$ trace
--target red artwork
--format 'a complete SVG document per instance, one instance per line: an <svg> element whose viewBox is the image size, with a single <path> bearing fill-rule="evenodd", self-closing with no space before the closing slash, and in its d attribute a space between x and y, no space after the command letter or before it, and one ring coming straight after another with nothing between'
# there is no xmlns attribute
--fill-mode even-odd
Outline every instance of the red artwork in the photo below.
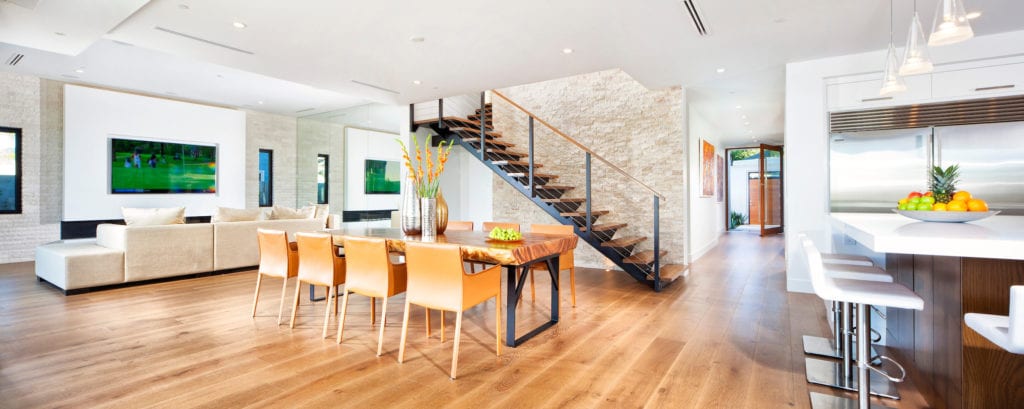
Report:
<svg viewBox="0 0 1024 409"><path fill-rule="evenodd" d="M702 190L701 197L711 197L715 192L715 180L714 176L715 156L715 146L705 140L701 140L702 149L701 162L701 182Z"/></svg>

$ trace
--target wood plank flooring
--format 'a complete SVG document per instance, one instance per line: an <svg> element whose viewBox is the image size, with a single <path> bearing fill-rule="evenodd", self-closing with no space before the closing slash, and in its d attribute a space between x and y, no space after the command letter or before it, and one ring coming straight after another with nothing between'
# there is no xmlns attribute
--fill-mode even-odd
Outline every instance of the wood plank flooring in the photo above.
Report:
<svg viewBox="0 0 1024 409"><path fill-rule="evenodd" d="M501 357L494 357L493 301L465 313L458 380L448 380L455 314L447 314L447 338L442 344L435 311L433 337L425 338L423 309L413 310L405 364L396 363L404 301L401 296L390 299L383 357L375 357L377 333L370 325L368 299L352 295L343 345L334 344L335 319L331 321L331 339L320 339L324 302L310 304L304 290L295 330L276 324L280 281L265 279L256 319L249 318L255 274L251 271L66 296L35 279L31 263L0 265L0 408L294 407L486 407L509 408L562 407L747 408L809 407L808 390L835 394L827 388L811 387L805 382L801 334L828 334L823 303L813 295L786 293L782 237L763 238L742 232L724 235L718 247L691 266L690 274L658 294L620 272L577 269L577 308L571 308L566 290L562 297L560 324L517 348L503 348ZM520 333L545 321L549 311L548 280L537 274L538 301L520 306ZM903 400L878 402L892 407L917 408L926 406L910 384L902 385Z"/></svg>

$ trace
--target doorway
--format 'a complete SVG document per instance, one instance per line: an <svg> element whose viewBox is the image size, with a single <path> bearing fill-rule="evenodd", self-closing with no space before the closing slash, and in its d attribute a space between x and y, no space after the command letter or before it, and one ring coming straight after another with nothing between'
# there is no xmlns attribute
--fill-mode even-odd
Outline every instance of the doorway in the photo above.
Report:
<svg viewBox="0 0 1024 409"><path fill-rule="evenodd" d="M762 144L756 147L732 148L725 150L728 161L726 168L726 230L757 232L762 236L781 233L783 229L783 189L782 166L783 150L781 146Z"/></svg>

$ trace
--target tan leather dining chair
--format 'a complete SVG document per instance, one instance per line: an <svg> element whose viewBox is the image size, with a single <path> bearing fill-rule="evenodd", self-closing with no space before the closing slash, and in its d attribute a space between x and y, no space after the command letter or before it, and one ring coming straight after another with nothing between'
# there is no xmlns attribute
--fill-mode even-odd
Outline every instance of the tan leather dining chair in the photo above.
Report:
<svg viewBox="0 0 1024 409"><path fill-rule="evenodd" d="M474 230L474 222L470 221L448 221L446 231L470 231Z"/></svg>
<svg viewBox="0 0 1024 409"><path fill-rule="evenodd" d="M558 272L556 272L555 277L562 271L569 270L570 274L570 285L572 306L576 307L575 289L574 251L570 250L560 254L559 259ZM571 236L575 234L573 226L565 225L531 224L530 228L530 232L535 233ZM534 286L534 270L547 272L547 264L543 262L534 264L530 269L531 296L534 301L536 297Z"/></svg>
<svg viewBox="0 0 1024 409"><path fill-rule="evenodd" d="M295 233L299 258L297 276L297 283L294 297L290 328L294 328L297 307L298 307L301 283L305 283L328 287L322 337L326 338L332 303L337 311L337 287L345 282L346 276L345 259L338 254L333 245L332 235L320 233Z"/></svg>
<svg viewBox="0 0 1024 409"><path fill-rule="evenodd" d="M286 232L277 230L258 229L257 234L259 250L259 264L256 287L251 315L255 317L260 291L261 283L263 276L267 276L281 278L283 282L280 302L278 320L279 325L283 314L283 307L285 302L288 279L297 275L297 264L298 260L296 243L288 243Z"/></svg>
<svg viewBox="0 0 1024 409"><path fill-rule="evenodd" d="M453 311L457 313L452 362L450 373L451 380L456 378L463 311L494 298L495 302L495 328L496 354L500 357L501 320L500 311L500 266L495 266L475 274L465 274L460 247L456 245L412 242L406 242L406 255L408 274L408 283L398 362L403 362L411 304L444 311Z"/></svg>
<svg viewBox="0 0 1024 409"><path fill-rule="evenodd" d="M386 239L379 238L346 237L344 241L346 272L346 286L341 309L341 315L336 338L336 342L340 344L342 340L350 292L370 297L371 303L378 297L383 299L377 352L377 356L381 356L383 338L386 322L388 298L406 291L407 274L405 263L393 264L389 254Z"/></svg>

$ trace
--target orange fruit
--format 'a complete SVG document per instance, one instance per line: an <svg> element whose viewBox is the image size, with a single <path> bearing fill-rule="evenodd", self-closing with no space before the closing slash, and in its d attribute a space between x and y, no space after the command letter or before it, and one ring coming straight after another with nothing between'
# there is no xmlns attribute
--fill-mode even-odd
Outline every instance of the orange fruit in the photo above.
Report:
<svg viewBox="0 0 1024 409"><path fill-rule="evenodd" d="M969 211L988 211L988 207L986 202L981 199L971 199L967 201L967 207Z"/></svg>
<svg viewBox="0 0 1024 409"><path fill-rule="evenodd" d="M947 211L947 204L943 203L935 203L933 206L933 211Z"/></svg>
<svg viewBox="0 0 1024 409"><path fill-rule="evenodd" d="M967 206L967 202L963 200L953 200L948 203L946 207L948 211L966 211L968 210Z"/></svg>
<svg viewBox="0 0 1024 409"><path fill-rule="evenodd" d="M971 195L970 192L966 191L956 191L952 198L954 200L960 200L965 202L971 199Z"/></svg>

